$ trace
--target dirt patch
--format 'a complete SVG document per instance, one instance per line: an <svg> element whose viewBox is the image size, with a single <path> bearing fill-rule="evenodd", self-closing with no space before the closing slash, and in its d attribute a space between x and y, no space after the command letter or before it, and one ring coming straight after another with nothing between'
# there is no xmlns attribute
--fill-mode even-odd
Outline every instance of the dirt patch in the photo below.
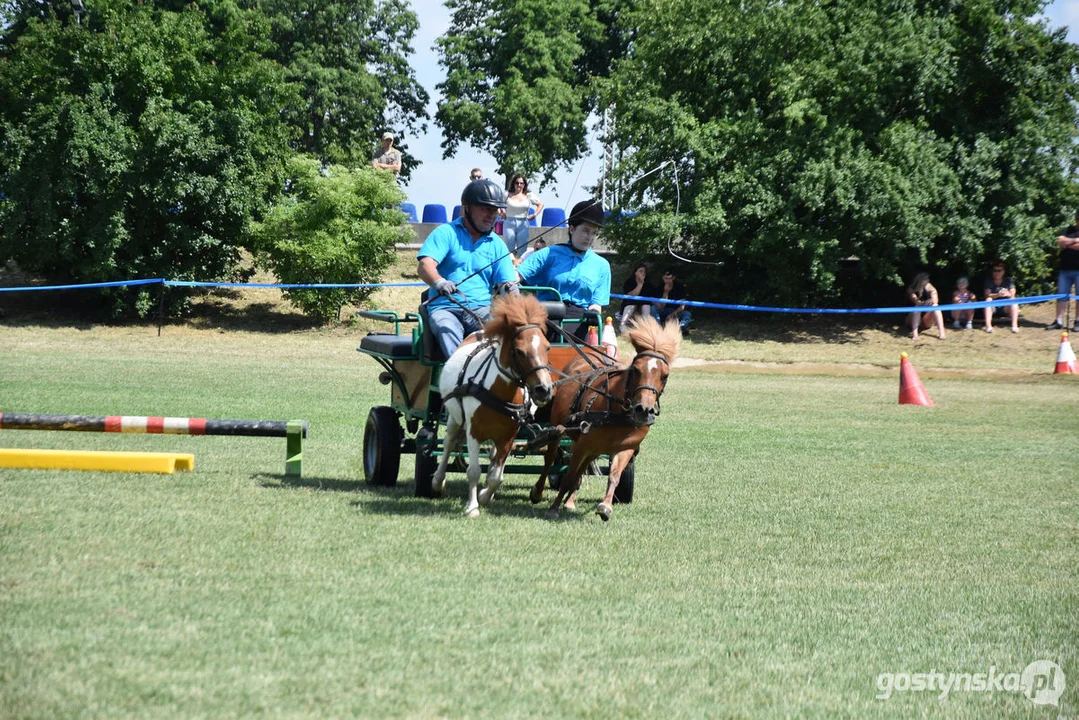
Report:
<svg viewBox="0 0 1079 720"><path fill-rule="evenodd" d="M691 368L714 372L745 374L798 375L818 375L836 377L898 377L898 363L892 367L854 363L822 363L804 362L786 363L733 360L709 360L679 357L673 367ZM1037 372L1015 369L971 368L927 368L918 370L920 377L936 379L978 379L1012 381L1025 380L1048 376L1052 372ZM1065 381L1079 382L1079 378ZM1077 376L1065 376L1072 379Z"/></svg>

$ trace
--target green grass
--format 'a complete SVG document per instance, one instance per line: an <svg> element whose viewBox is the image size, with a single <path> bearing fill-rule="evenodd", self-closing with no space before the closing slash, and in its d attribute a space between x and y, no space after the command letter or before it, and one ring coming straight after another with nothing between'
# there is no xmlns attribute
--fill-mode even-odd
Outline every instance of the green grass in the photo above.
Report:
<svg viewBox="0 0 1079 720"><path fill-rule="evenodd" d="M513 476L479 521L463 518L464 475L452 473L446 500L413 499L409 455L395 490L363 485L360 450L367 409L388 398L373 362L353 352L356 339L331 332L279 335L123 331L19 330L7 334L9 351L0 356L0 411L302 419L311 421L302 480L283 477L284 439L163 437L0 431L0 446L194 451L197 471L170 476L0 469L0 717L708 717L805 716L1074 717L1079 709L1079 484L1075 378L1040 375L1007 382L935 379L927 386L936 408L897 406L898 378L741 375L679 368L672 376L661 417L638 459L636 497L605 525L590 512L603 490L597 477L586 480L578 512L551 523L527 499L529 476ZM875 699L878 673L1019 671L1038 658L1059 663L1069 680L1060 708L1040 708L1012 693L897 693L886 702Z"/></svg>

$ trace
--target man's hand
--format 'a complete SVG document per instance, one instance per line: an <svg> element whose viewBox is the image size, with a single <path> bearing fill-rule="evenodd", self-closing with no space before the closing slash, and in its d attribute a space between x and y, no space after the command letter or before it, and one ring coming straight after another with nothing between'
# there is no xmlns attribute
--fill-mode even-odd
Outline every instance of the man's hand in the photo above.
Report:
<svg viewBox="0 0 1079 720"><path fill-rule="evenodd" d="M587 307L587 311L597 313L597 314L601 313L602 307L597 304L592 304Z"/></svg>
<svg viewBox="0 0 1079 720"><path fill-rule="evenodd" d="M434 286L440 295L450 296L457 292L457 287L453 282L445 278L441 278L436 281Z"/></svg>

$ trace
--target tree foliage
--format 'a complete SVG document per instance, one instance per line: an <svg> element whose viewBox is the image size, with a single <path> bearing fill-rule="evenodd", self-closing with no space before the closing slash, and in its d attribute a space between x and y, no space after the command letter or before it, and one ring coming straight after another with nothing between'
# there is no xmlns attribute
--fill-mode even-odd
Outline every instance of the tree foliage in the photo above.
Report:
<svg viewBox="0 0 1079 720"><path fill-rule="evenodd" d="M259 17L222 1L210 15L193 4L175 12L121 0L100 0L79 24L35 3L28 6L4 38L0 77L0 257L15 259L25 269L55 281L88 282L151 277L192 280L217 280L235 272L246 225L277 191L282 163L288 154L287 129L280 120L279 109L294 102L279 66L265 58L265 25ZM116 310L146 309L146 299L119 292Z"/></svg>
<svg viewBox="0 0 1079 720"><path fill-rule="evenodd" d="M678 163L680 184L679 244L682 254L725 263L720 291L726 298L811 305L839 297L842 259L857 256L866 281L877 286L900 283L920 267L977 273L991 257L1001 256L1028 287L1044 279L1055 256L1054 231L1075 205L1077 50L1035 16L1044 3L1019 0L952 0L948 2L853 0L772 2L768 0L661 0L637 8L626 21L637 30L630 52L600 84L602 101L616 107L615 143L625 151L623 173L627 179L671 158ZM662 251L674 230L676 190L669 174L625 188L629 203L652 210L610 232L618 249L635 256Z"/></svg>
<svg viewBox="0 0 1079 720"><path fill-rule="evenodd" d="M383 271L394 261L394 243L409 242L413 236L399 207L405 195L385 173L365 167L354 170L337 165L322 169L315 159L296 155L288 164L289 181L287 194L252 231L257 264L272 271L285 284L360 284L380 282ZM336 319L343 304L360 302L370 296L372 290L367 288L307 289L286 289L283 295L307 314L323 322Z"/></svg>
<svg viewBox="0 0 1079 720"><path fill-rule="evenodd" d="M407 136L426 132L428 93L419 85L408 61L418 24L417 17L404 0L329 0L313 5L301 0L248 0L271 20L271 57L284 67L287 79L298 87L304 102L286 113L285 121L297 130L293 146L300 152L316 156L324 162L352 166L367 165L381 133L390 128L398 133L398 148L403 150L402 177L407 178L416 161L407 152Z"/></svg>
<svg viewBox="0 0 1079 720"><path fill-rule="evenodd" d="M462 141L490 151L499 163L500 174L543 172L549 180L557 169L574 162L586 148L586 122L590 108L589 62L600 63L610 43L587 0L509 0L497 4L480 0L447 0L453 14L449 31L439 39L440 63L447 71L447 79L438 85L444 96L435 118L444 133L444 157L450 157Z"/></svg>

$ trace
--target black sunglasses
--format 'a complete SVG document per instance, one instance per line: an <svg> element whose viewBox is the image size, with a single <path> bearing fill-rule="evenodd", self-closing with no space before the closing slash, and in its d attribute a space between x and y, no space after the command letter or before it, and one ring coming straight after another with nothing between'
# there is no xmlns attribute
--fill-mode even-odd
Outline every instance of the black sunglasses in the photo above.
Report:
<svg viewBox="0 0 1079 720"><path fill-rule="evenodd" d="M482 176L480 175L475 175L475 174L470 176L471 179L474 180L482 179Z"/></svg>

